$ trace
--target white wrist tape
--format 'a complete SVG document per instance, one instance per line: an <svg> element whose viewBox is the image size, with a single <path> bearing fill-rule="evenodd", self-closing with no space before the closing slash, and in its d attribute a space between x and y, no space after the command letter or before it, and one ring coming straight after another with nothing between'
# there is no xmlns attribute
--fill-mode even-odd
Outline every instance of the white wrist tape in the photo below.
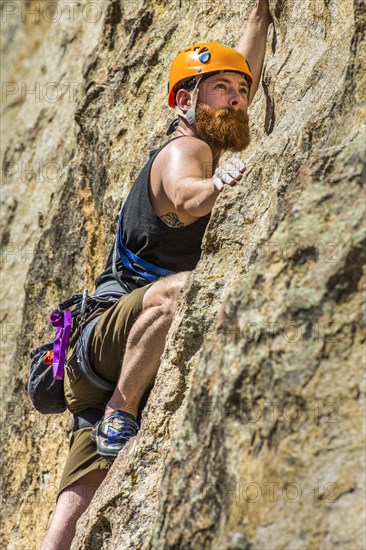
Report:
<svg viewBox="0 0 366 550"><path fill-rule="evenodd" d="M222 176L221 169L220 167L217 167L214 172L213 178L213 182L215 186L220 192L223 190L225 182L224 183L221 179Z"/></svg>

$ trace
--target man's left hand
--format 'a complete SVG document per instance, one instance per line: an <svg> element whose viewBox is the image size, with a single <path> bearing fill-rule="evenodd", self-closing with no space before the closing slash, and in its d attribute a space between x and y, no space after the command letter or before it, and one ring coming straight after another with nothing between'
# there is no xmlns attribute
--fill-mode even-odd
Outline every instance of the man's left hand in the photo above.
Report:
<svg viewBox="0 0 366 550"><path fill-rule="evenodd" d="M273 22L273 19L270 12L269 7L269 0L255 0L255 5L253 9L253 11L250 17L249 21L256 22L257 19L260 19L267 18L269 23Z"/></svg>

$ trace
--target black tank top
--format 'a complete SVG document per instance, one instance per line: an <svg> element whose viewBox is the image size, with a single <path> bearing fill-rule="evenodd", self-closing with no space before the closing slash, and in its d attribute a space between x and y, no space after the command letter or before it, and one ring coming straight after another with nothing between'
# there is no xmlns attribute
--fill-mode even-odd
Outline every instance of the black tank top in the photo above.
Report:
<svg viewBox="0 0 366 550"><path fill-rule="evenodd" d="M157 149L151 151L149 159L135 181L128 195L123 216L123 242L128 249L141 258L157 266L176 272L194 270L200 258L202 239L210 217L210 213L200 218L191 224L175 228L167 226L156 214L150 201L149 188L151 167L158 153L173 140L170 140ZM147 280L124 268L120 259L117 260L117 269L121 279L126 281L129 291L148 284ZM114 280L112 269L112 249L108 257L105 270L96 280L96 286L109 280Z"/></svg>

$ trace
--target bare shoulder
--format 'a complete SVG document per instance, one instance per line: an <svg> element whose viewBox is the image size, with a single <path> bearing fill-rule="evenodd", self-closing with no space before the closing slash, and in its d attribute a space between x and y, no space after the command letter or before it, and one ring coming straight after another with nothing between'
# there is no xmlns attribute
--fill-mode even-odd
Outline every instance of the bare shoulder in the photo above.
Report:
<svg viewBox="0 0 366 550"><path fill-rule="evenodd" d="M203 173L207 177L211 177L213 158L211 149L207 143L202 140L192 136L183 136L178 139L175 139L168 143L157 156L152 166L151 173L151 185L153 190L157 193L165 184L174 183L185 177L203 177Z"/></svg>
<svg viewBox="0 0 366 550"><path fill-rule="evenodd" d="M192 136L183 136L178 139L174 139L169 143L160 151L152 165L150 176L150 196L152 204L158 216L172 212L180 216L181 223L190 223L196 219L188 214L179 213L175 207L175 199L178 183L186 178L193 178L197 180L212 176L212 168L213 158L211 149L207 143L199 139Z"/></svg>
<svg viewBox="0 0 366 550"><path fill-rule="evenodd" d="M183 136L170 142L162 151L163 155L167 161L171 158L175 160L183 158L187 160L187 157L191 159L202 160L205 162L212 159L212 152L210 146L202 140L193 136Z"/></svg>

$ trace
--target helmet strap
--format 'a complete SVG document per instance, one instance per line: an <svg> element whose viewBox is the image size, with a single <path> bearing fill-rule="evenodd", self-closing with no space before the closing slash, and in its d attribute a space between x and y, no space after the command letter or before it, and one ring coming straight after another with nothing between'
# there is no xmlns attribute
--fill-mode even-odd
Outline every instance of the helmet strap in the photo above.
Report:
<svg viewBox="0 0 366 550"><path fill-rule="evenodd" d="M192 92L191 93L191 106L189 110L185 113L176 105L174 110L177 115L180 116L185 119L188 123L188 124L193 125L195 121L195 115L196 107L198 96L199 89L198 86L200 82L202 77L198 77L194 88Z"/></svg>

